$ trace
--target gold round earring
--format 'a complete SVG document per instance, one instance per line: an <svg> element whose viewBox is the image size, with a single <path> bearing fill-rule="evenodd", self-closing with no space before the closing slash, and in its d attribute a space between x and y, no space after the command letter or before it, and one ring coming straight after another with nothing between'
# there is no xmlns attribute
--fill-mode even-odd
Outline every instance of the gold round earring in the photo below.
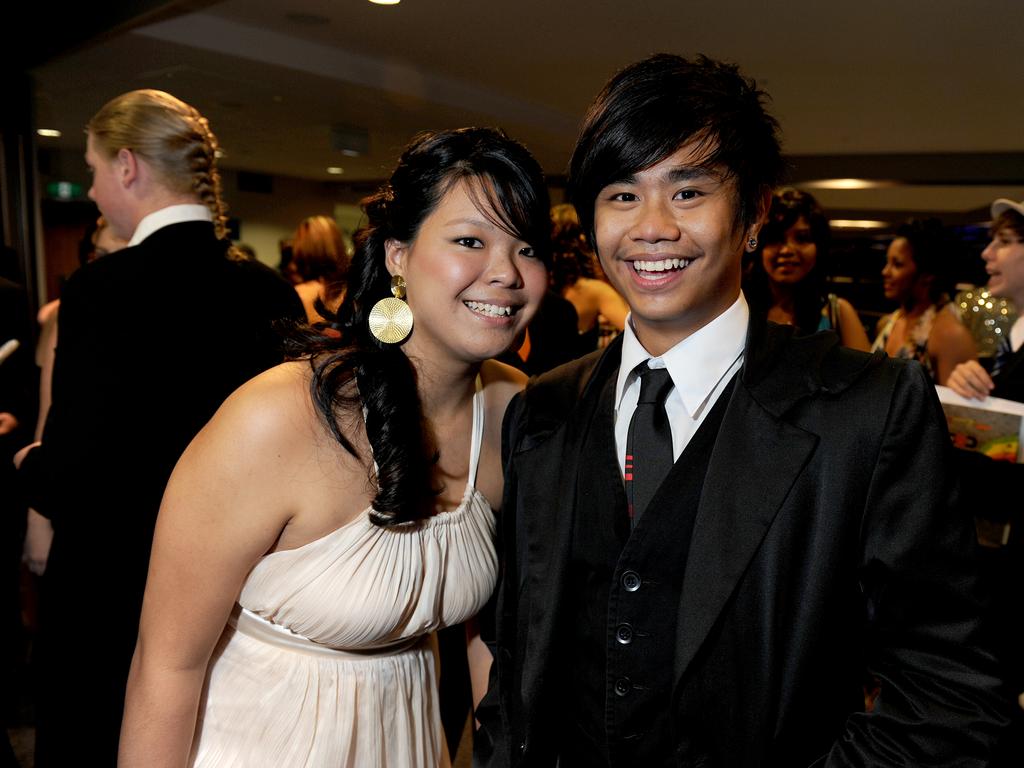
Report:
<svg viewBox="0 0 1024 768"><path fill-rule="evenodd" d="M413 325L413 314L407 303L403 300L406 295L406 284L404 278L400 275L393 275L391 281L391 288L392 296L379 300L372 308L369 314L368 323L371 334L381 342L389 344L397 344L405 340L411 332Z"/></svg>

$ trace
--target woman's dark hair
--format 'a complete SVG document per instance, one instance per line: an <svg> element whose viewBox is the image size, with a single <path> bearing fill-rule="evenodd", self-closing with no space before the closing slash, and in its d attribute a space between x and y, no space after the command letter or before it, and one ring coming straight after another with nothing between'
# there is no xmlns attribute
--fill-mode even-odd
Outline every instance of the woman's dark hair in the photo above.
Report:
<svg viewBox="0 0 1024 768"><path fill-rule="evenodd" d="M923 277L931 277L929 288L929 298L932 303L939 304L944 303L948 298L953 282L951 275L956 254L956 246L950 234L937 218L912 219L901 225L897 230L895 239L902 238L906 240L910 249L919 280Z"/></svg>
<svg viewBox="0 0 1024 768"><path fill-rule="evenodd" d="M726 179L734 179L737 197L736 224L746 227L756 222L763 197L780 182L784 167L778 138L778 122L765 111L766 94L750 79L743 76L736 66L699 56L693 61L671 54L658 54L623 69L610 80L589 108L570 162L567 195L575 207L585 232L593 238L595 200L601 189L659 163L689 142L695 142L701 167L722 172Z"/></svg>
<svg viewBox="0 0 1024 768"><path fill-rule="evenodd" d="M417 134L404 151L388 183L362 203L368 223L355 236L356 250L350 266L348 291L336 315L327 315L340 338L330 339L307 332L294 347L310 360L313 371L311 391L317 410L341 445L355 456L356 451L339 426L341 418L356 419L364 411L366 430L376 467L376 493L370 518L376 525L396 525L432 515L436 492L429 481L437 449L429 444L412 364L398 345L386 345L370 335L367 316L376 302L391 295L391 276L385 265L385 244L390 238L407 244L414 240L423 221L458 182L468 181L467 192L485 217L504 231L529 244L545 263L549 262L548 218L549 200L541 167L524 147L494 128L468 128Z"/></svg>
<svg viewBox="0 0 1024 768"><path fill-rule="evenodd" d="M764 247L781 243L785 240L786 232L802 219L807 222L816 251L815 265L801 281L793 287L794 323L800 334L814 333L820 326L822 309L827 301L826 278L829 272L829 250L831 239L828 219L813 196L796 188L786 187L773 192L767 219L760 232L758 249L751 257L749 270L744 282L744 292L753 313L765 317L775 300L762 257Z"/></svg>
<svg viewBox="0 0 1024 768"><path fill-rule="evenodd" d="M560 295L567 288L572 286L581 278L596 278L597 274L594 264L595 256L588 246L586 236L573 206L569 204L560 204L551 208L551 250L552 254L550 283L553 290Z"/></svg>

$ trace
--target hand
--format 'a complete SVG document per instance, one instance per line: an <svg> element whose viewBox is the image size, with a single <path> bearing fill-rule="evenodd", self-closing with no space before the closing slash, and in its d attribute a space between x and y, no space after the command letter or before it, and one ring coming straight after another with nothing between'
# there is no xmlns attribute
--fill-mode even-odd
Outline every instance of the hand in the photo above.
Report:
<svg viewBox="0 0 1024 768"><path fill-rule="evenodd" d="M53 530L50 521L34 510L28 509L27 527L22 558L31 573L42 576L45 571L53 536Z"/></svg>
<svg viewBox="0 0 1024 768"><path fill-rule="evenodd" d="M24 459L31 450L41 445L41 441L37 441L22 448L14 456L13 458L14 466L19 469Z"/></svg>
<svg viewBox="0 0 1024 768"><path fill-rule="evenodd" d="M947 386L959 395L971 399L983 399L988 396L994 387L994 383L987 371L974 359L957 365L950 374L946 382Z"/></svg>
<svg viewBox="0 0 1024 768"><path fill-rule="evenodd" d="M13 431L18 427L19 421L11 412L0 412L0 435L4 435Z"/></svg>

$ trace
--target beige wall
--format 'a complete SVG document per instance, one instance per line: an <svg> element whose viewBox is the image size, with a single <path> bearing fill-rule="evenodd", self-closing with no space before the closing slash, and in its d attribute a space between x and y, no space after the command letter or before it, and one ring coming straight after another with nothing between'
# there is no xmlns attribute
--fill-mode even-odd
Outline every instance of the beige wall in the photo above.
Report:
<svg viewBox="0 0 1024 768"><path fill-rule="evenodd" d="M230 216L239 219L241 234L240 241L252 245L261 261L276 268L279 261L279 242L292 236L297 225L303 218L313 215L325 215L334 217L349 236L358 221L358 201L370 191L363 186L357 190L348 185L317 182L277 176L273 178L273 193L239 192L236 173L228 170L223 172L225 194Z"/></svg>

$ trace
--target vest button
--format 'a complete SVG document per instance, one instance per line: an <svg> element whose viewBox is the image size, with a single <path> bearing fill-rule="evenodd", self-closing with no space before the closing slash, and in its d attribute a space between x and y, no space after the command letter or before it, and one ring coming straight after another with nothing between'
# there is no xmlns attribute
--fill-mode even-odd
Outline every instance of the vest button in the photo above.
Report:
<svg viewBox="0 0 1024 768"><path fill-rule="evenodd" d="M641 587L641 578L635 571L629 570L621 574L620 583L624 589L630 592L635 592Z"/></svg>
<svg viewBox="0 0 1024 768"><path fill-rule="evenodd" d="M631 625L627 623L622 623L616 629L616 639L620 644L627 645L632 642L634 633Z"/></svg>
<svg viewBox="0 0 1024 768"><path fill-rule="evenodd" d="M619 696L625 696L631 691L631 684L629 678L618 678L614 684L614 691Z"/></svg>

